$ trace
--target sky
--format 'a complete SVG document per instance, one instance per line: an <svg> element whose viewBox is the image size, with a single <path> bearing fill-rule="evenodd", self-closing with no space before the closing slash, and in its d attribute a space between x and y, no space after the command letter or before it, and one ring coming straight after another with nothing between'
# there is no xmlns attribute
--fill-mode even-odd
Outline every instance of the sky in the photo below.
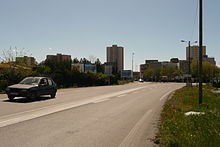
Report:
<svg viewBox="0 0 220 147"><path fill-rule="evenodd" d="M77 57L78 59L86 57L88 60L90 56L94 56L100 59L102 63L106 62L106 47L115 44L124 47L125 63L125 69L131 69L132 61L132 53L134 53L134 69L139 71L139 65L150 59L157 59L161 61L167 61L174 57L181 59L185 59L185 48L188 43L180 43L181 39L194 41L198 39L198 0L0 0L0 57L3 56L2 53L10 48L17 48L17 50L25 50L26 55L35 57L38 63L46 59L46 55L59 53L71 55L72 59ZM220 4L220 0L204 0L204 43L207 47L207 54L211 57L215 57L218 67L220 64L220 52L219 48L220 30L219 31L220 21L219 12Z"/></svg>

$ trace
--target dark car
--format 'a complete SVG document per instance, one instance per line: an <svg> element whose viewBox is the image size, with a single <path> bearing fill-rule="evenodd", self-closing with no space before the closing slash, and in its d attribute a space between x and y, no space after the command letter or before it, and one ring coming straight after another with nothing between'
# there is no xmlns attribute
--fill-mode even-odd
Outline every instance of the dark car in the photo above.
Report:
<svg viewBox="0 0 220 147"><path fill-rule="evenodd" d="M56 84L55 83L51 78L45 77L28 77L24 79L18 84L12 85L7 87L6 90L6 92L8 96L9 100L13 100L16 97L25 97L33 99L41 96L42 95L50 95L52 99L53 98L56 96L57 88Z"/></svg>

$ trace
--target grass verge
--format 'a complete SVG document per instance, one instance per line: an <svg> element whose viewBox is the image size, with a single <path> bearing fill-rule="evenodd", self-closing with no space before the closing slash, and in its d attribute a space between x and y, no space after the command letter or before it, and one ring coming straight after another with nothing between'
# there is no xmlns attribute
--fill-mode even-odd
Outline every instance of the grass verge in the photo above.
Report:
<svg viewBox="0 0 220 147"><path fill-rule="evenodd" d="M199 105L198 102L198 88L194 86L194 87L190 88L186 87L180 89L175 92L171 99L168 100L164 106L161 116L159 131L155 137L154 142L160 146L165 146L176 147L180 146L193 147L216 147L220 146L220 94L212 92L213 88L209 86L203 86L203 104ZM190 112L188 111L205 112L205 115L198 115L184 116L185 112Z"/></svg>

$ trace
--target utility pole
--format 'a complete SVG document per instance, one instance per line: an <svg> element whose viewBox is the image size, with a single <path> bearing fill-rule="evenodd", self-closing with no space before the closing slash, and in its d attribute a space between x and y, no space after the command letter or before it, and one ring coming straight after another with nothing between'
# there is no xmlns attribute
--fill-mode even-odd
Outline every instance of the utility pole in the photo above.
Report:
<svg viewBox="0 0 220 147"><path fill-rule="evenodd" d="M134 52L132 52L132 71L133 73L133 69L134 59Z"/></svg>
<svg viewBox="0 0 220 147"><path fill-rule="evenodd" d="M199 104L202 104L203 95L202 88L202 81L203 83L202 74L202 62L203 58L202 55L203 39L203 1L201 0L199 0Z"/></svg>
<svg viewBox="0 0 220 147"><path fill-rule="evenodd" d="M132 80L134 80L133 74L133 70L134 58L134 52L132 52Z"/></svg>
<svg viewBox="0 0 220 147"><path fill-rule="evenodd" d="M190 62L191 58L190 55L191 57L190 53L191 49L189 48L191 48L191 44L190 43L192 42L188 41L188 66L189 70L188 71L189 73L187 74L191 75L191 65L190 67L191 60ZM189 82L191 82L190 80Z"/></svg>

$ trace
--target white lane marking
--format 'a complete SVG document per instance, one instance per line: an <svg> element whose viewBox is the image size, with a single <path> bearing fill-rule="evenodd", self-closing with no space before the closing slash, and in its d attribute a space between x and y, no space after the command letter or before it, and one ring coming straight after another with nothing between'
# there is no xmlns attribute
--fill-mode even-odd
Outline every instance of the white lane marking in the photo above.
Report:
<svg viewBox="0 0 220 147"><path fill-rule="evenodd" d="M0 117L0 127L2 127L17 123L32 119L50 114L65 110L91 103L95 102L99 100L101 101L101 100L113 97L127 93L142 89L147 87L151 85L149 85L145 86L136 88L129 89L113 93L99 96L90 98L85 100L78 101L65 103L64 104L50 105L52 106L43 107L38 109L32 110L27 111L13 114Z"/></svg>
<svg viewBox="0 0 220 147"><path fill-rule="evenodd" d="M111 99L109 98L105 98L107 99L103 99L92 102L94 103L98 103L103 102Z"/></svg>
<svg viewBox="0 0 220 147"><path fill-rule="evenodd" d="M147 118L148 120L148 115L149 117L150 113L152 113L152 109L151 109L147 111L142 117L135 125L131 130L129 133L124 139L119 146L120 147L129 147L131 144L133 138L139 133L139 129L141 129L141 127L144 123Z"/></svg>
<svg viewBox="0 0 220 147"><path fill-rule="evenodd" d="M127 95L125 94L117 96L118 97L123 97Z"/></svg>
<svg viewBox="0 0 220 147"><path fill-rule="evenodd" d="M160 99L160 101L167 97L168 95L174 91L175 90L172 90L163 95Z"/></svg>

